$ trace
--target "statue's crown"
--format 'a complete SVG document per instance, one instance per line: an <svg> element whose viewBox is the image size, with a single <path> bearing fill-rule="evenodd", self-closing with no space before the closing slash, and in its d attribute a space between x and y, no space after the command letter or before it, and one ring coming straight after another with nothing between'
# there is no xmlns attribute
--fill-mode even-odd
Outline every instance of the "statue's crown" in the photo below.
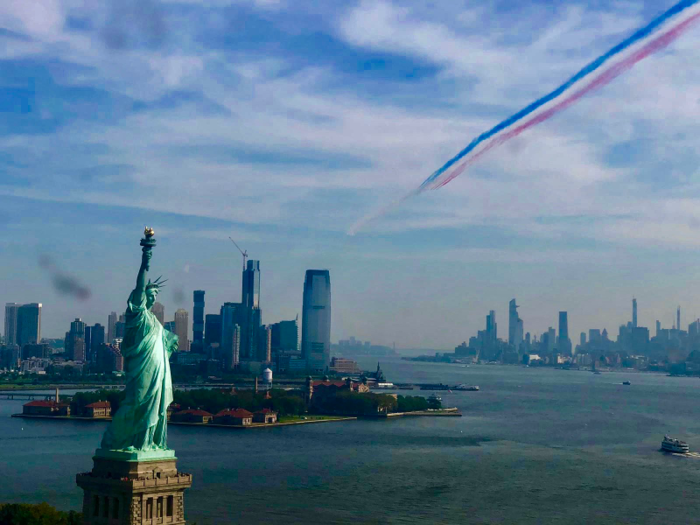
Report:
<svg viewBox="0 0 700 525"><path fill-rule="evenodd" d="M155 281L151 282L150 278L149 281L147 285L146 284L146 289L151 289L156 288L154 289L159 290L164 287L164 283L167 282L167 279L163 280L161 280L162 276L159 276Z"/></svg>

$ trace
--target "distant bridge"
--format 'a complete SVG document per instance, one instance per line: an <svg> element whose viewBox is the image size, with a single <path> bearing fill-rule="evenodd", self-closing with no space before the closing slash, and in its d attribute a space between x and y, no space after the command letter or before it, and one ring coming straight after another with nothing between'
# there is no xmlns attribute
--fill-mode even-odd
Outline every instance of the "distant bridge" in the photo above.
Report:
<svg viewBox="0 0 700 525"><path fill-rule="evenodd" d="M46 393L36 393L16 392L6 393L0 392L0 400L55 400L55 393L48 394ZM60 395L60 399L66 398L70 398L72 396L66 395L67 396Z"/></svg>

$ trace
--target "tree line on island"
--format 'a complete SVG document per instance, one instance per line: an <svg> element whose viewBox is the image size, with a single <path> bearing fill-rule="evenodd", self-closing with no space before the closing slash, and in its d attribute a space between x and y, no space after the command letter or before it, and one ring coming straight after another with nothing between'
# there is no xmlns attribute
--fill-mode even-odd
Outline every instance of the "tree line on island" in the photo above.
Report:
<svg viewBox="0 0 700 525"><path fill-rule="evenodd" d="M306 414L355 416L367 416L388 413L421 411L442 408L438 399L427 399L421 396L405 396L399 395L351 392L346 390L340 390L327 395L315 395L312 403L307 404L303 391L275 389L257 393L252 390L195 389L197 390L174 390L174 403L182 409L199 409L215 414L223 410L240 408L252 412L269 409L278 413L280 417L299 416ZM71 399L71 414L82 415L89 404L99 401L109 401L114 415L125 396L125 391L105 390L88 392L78 392Z"/></svg>

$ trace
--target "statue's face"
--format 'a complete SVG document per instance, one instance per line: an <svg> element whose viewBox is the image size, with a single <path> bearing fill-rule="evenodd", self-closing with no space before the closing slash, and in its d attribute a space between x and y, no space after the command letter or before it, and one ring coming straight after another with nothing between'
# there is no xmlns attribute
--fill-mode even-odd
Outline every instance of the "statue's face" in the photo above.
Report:
<svg viewBox="0 0 700 525"><path fill-rule="evenodd" d="M146 305L148 310L149 309L153 306L153 304L156 302L158 293L157 289L153 288L149 288L146 293L147 301Z"/></svg>

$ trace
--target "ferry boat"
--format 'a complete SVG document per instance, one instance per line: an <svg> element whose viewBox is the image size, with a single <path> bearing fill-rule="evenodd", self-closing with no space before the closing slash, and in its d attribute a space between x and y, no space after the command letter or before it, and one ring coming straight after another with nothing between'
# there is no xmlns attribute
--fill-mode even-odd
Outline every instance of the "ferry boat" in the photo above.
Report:
<svg viewBox="0 0 700 525"><path fill-rule="evenodd" d="M626 385L628 386L631 385L631 382L627 380L628 381L622 381L624 382L621 384Z"/></svg>
<svg viewBox="0 0 700 525"><path fill-rule="evenodd" d="M666 452L681 453L689 453L689 447L687 443L670 437L665 435L662 444L661 449Z"/></svg>
<svg viewBox="0 0 700 525"><path fill-rule="evenodd" d="M442 400L443 399L439 396L435 394L433 394L427 399L430 401L437 402L441 402Z"/></svg>

